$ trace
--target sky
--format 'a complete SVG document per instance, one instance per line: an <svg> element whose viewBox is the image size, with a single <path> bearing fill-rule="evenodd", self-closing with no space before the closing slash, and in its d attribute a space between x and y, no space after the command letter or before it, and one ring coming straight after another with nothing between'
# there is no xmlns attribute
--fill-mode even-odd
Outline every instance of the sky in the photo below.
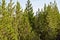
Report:
<svg viewBox="0 0 60 40"><path fill-rule="evenodd" d="M29 0L31 1L34 12L35 12L39 9L38 8L42 9L42 7L43 9L45 2L47 6L51 1L53 4L54 0ZM28 0L17 0L19 1L22 9L25 9L27 1ZM60 11L60 0L56 0L59 11ZM14 0L12 1L16 3L18 1L16 0ZM6 0L6 3L10 2L8 1L10 0ZM1 0L0 1L1 3Z"/></svg>

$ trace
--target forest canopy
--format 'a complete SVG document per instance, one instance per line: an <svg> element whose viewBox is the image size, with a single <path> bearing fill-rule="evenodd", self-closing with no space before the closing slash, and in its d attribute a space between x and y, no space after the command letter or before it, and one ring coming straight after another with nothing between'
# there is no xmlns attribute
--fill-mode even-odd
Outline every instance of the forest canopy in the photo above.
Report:
<svg viewBox="0 0 60 40"><path fill-rule="evenodd" d="M14 4L13 0L10 0L10 1L6 7L6 0L2 0L2 2L0 2L1 6L0 4L0 40L60 40L60 16L59 9L58 9L56 1L53 2L55 3L50 2L50 5L49 3L47 7L45 3L43 9L42 8L40 12L40 10L38 7L38 11L37 11L35 16L34 14L32 4L31 5L30 0L27 0L26 8L23 10L22 9L19 1L18 0L14 6Z"/></svg>

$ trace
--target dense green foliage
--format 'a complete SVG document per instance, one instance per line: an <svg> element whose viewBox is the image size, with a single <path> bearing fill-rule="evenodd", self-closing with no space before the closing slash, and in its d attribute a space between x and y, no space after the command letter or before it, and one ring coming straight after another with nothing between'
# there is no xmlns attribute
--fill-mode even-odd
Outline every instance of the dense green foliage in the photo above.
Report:
<svg viewBox="0 0 60 40"><path fill-rule="evenodd" d="M19 2L17 1L15 5L14 6L14 2L11 0L10 1L7 6L5 0L1 0L3 1L0 3L1 4L0 7L0 40L60 40L60 16L59 11L57 5L57 4L54 0L54 3L51 3L50 1L50 5L49 3L47 7L45 3L43 10L42 8L40 12L40 9L37 10L39 11L37 11L35 16L34 14L32 4L31 5L30 0L27 1L26 7L24 11L23 11Z"/></svg>

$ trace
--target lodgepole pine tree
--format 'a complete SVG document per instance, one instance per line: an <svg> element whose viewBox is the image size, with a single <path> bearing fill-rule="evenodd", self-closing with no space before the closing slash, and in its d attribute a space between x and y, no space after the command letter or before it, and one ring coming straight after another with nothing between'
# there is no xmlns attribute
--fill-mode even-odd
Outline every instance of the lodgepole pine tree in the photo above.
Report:
<svg viewBox="0 0 60 40"><path fill-rule="evenodd" d="M34 29L34 18L33 14L34 16L32 5L30 2L30 0L28 0L26 6L25 11L28 13L26 13L28 16L29 22L33 29Z"/></svg>
<svg viewBox="0 0 60 40"><path fill-rule="evenodd" d="M31 31L32 27L31 29L28 18L25 11L24 14L21 10L20 4L21 3L17 2L16 9L16 24L18 31L18 40L33 40L35 37L35 35L33 31ZM36 39L35 38L35 40L36 40Z"/></svg>
<svg viewBox="0 0 60 40"><path fill-rule="evenodd" d="M15 35L14 27L13 29L11 22L12 24L12 19L13 18L9 17L9 14L6 7L5 6L5 0L2 0L2 13L3 17L2 15L2 21L0 26L1 30L0 29L1 37L0 35L1 39L2 40L17 40L16 33Z"/></svg>
<svg viewBox="0 0 60 40"><path fill-rule="evenodd" d="M6 38L4 36L6 35L3 35L4 28L3 30L4 26L3 25L3 19L4 18L0 17L0 40L4 40ZM3 15L5 12L5 0L2 0L2 5L0 6L1 8L0 7L1 12L0 10L0 15ZM4 37L4 38L3 39L3 37Z"/></svg>
<svg viewBox="0 0 60 40"><path fill-rule="evenodd" d="M20 34L22 33L20 33L21 29L20 31L21 27L22 22L21 24L22 20L21 17L22 19L22 13L20 5L20 4L17 0L16 9L16 16L15 21L16 19L15 25L17 29L18 35L18 40L22 40L19 38L21 38Z"/></svg>
<svg viewBox="0 0 60 40"><path fill-rule="evenodd" d="M8 4L7 9L10 16L12 16L14 13L15 6L13 1L12 3L12 0L10 0L10 2ZM13 5L14 5L14 6L13 7Z"/></svg>
<svg viewBox="0 0 60 40"><path fill-rule="evenodd" d="M57 29L56 33L57 31L57 35L55 39L58 40L60 40L60 33L59 35L60 31L60 25L59 27L60 23L60 20L59 22L60 18L59 19L60 15L59 12L56 1L54 1L54 7L53 5L54 12L57 18L56 17L57 23L56 22L57 26L56 31Z"/></svg>
<svg viewBox="0 0 60 40"><path fill-rule="evenodd" d="M47 14L48 14L46 8L47 10L46 5L45 3L44 7L44 11L41 11L41 13L38 13L41 15L37 18L39 18L39 21L40 33L41 34L40 37L42 40L47 40L48 31L49 27L46 25L48 25L47 18L46 20Z"/></svg>
<svg viewBox="0 0 60 40"><path fill-rule="evenodd" d="M59 15L56 4L55 5L55 1L53 5L52 4L48 5L47 9L48 15L47 14L47 19L49 30L48 35L50 36L46 38L48 39L51 40L56 40L57 33L58 21L58 13Z"/></svg>
<svg viewBox="0 0 60 40"><path fill-rule="evenodd" d="M44 7L44 12L43 10L39 11L38 9L36 16L37 15L35 19L36 19L36 23L35 26L36 24L35 28L37 29L35 29L37 33L42 40L45 40L46 37L45 37L47 34L47 22L46 18L47 14L46 9L46 4Z"/></svg>
<svg viewBox="0 0 60 40"><path fill-rule="evenodd" d="M57 35L56 40L60 40L60 14L59 12L58 21L58 28L57 33L58 31Z"/></svg>

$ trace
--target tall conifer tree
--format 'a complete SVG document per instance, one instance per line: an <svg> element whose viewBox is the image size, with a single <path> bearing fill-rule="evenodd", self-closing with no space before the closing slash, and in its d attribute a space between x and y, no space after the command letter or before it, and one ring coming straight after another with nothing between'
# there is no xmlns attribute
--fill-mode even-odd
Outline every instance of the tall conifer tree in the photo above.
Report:
<svg viewBox="0 0 60 40"><path fill-rule="evenodd" d="M34 16L32 5L30 2L30 0L28 0L26 6L25 11L28 13L26 13L28 16L29 21L31 26L34 27L34 21L33 23L34 19L34 18L33 14Z"/></svg>
<svg viewBox="0 0 60 40"><path fill-rule="evenodd" d="M48 35L49 33L49 35L48 39L51 40L56 40L57 30L58 24L57 26L58 22L58 13L59 15L57 8L57 7L55 3L54 1L53 5L51 2L49 6L48 4L47 10L48 14L47 15L47 19L49 30Z"/></svg>

